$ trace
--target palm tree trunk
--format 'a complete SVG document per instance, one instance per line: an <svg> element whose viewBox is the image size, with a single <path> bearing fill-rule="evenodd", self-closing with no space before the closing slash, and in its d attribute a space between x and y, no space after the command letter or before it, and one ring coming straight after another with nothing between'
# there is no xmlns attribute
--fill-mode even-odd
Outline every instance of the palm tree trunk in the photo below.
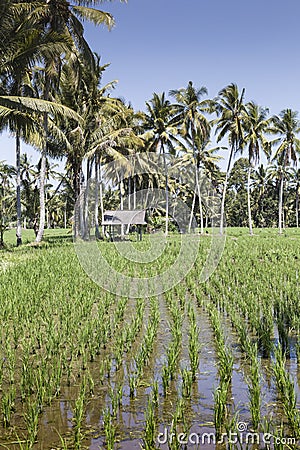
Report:
<svg viewBox="0 0 300 450"><path fill-rule="evenodd" d="M35 241L38 243L42 240L44 232L45 224L45 190L46 168L47 141L48 131L48 117L47 113L44 113L43 125L44 131L44 143L41 155L41 160L39 182L39 189L40 209L39 226ZM44 100L49 100L50 81L47 75L46 75L45 79Z"/></svg>
<svg viewBox="0 0 300 450"><path fill-rule="evenodd" d="M20 135L18 130L17 129L16 136L16 191L17 213L17 225L16 230L17 246L23 245L22 244L22 227L21 220L22 222L21 213L21 175L20 158L21 154Z"/></svg>
<svg viewBox="0 0 300 450"><path fill-rule="evenodd" d="M40 208L39 227L37 233L35 242L36 241L38 244L42 240L44 232L45 224L45 188L46 156L46 152L44 148L42 152L42 153L40 169L39 186L39 192ZM45 128L45 124L48 120L44 120L44 130Z"/></svg>
<svg viewBox="0 0 300 450"><path fill-rule="evenodd" d="M204 226L203 211L201 193L200 186L199 182L198 171L196 168L196 180L198 196L199 205L200 223L200 234L202 235L204 230Z"/></svg>
<svg viewBox="0 0 300 450"><path fill-rule="evenodd" d="M133 208L135 211L136 207L136 177L134 174L133 181Z"/></svg>
<svg viewBox="0 0 300 450"><path fill-rule="evenodd" d="M279 195L279 199L278 218L278 224L279 234L282 234L282 221L283 203L283 192L284 178L282 173L281 175L280 186Z"/></svg>
<svg viewBox="0 0 300 450"><path fill-rule="evenodd" d="M191 227L193 219L195 204L196 196L196 192L194 192L193 196L192 207L190 217L188 229L188 233L192 232L191 231Z"/></svg>
<svg viewBox="0 0 300 450"><path fill-rule="evenodd" d="M64 227L66 230L67 226L67 200L64 207Z"/></svg>
<svg viewBox="0 0 300 450"><path fill-rule="evenodd" d="M195 148L195 134L194 125L192 128L192 138L193 152L195 168L195 176L197 189L199 205L200 223L200 233L202 236L204 228L203 212L201 194L200 186L199 181L199 169L197 161L196 153Z"/></svg>
<svg viewBox="0 0 300 450"><path fill-rule="evenodd" d="M80 166L80 177L79 190L80 188L79 196L80 200L79 203L80 207L79 212L79 221L80 235L82 239L85 236L83 235L84 231L84 196L83 185L84 181L83 177L82 166Z"/></svg>
<svg viewBox="0 0 300 450"><path fill-rule="evenodd" d="M128 178L128 209L131 210L131 202L132 186L132 180L130 175Z"/></svg>
<svg viewBox="0 0 300 450"><path fill-rule="evenodd" d="M299 225L299 186L297 182L296 193L296 212L295 210L296 218L296 226L298 229Z"/></svg>
<svg viewBox="0 0 300 450"><path fill-rule="evenodd" d="M232 158L233 156L234 146L232 145L231 147L230 154L227 167L223 190L221 206L220 229L220 235L223 235L224 229L224 221L225 205L225 201L227 188L230 170Z"/></svg>
<svg viewBox="0 0 300 450"><path fill-rule="evenodd" d="M74 198L75 202L74 215L74 235L75 239L79 237L80 233L80 212L81 208L80 201L81 203L80 194L80 175L81 173L79 167L78 161L75 161L73 165L73 182Z"/></svg>
<svg viewBox="0 0 300 450"><path fill-rule="evenodd" d="M165 236L168 236L168 231L169 211L169 200L168 181L168 172L167 168L166 157L163 143L161 141L161 146L163 157L164 166L165 178L165 189L166 203L166 207L165 226Z"/></svg>
<svg viewBox="0 0 300 450"><path fill-rule="evenodd" d="M92 165L90 159L87 160L86 175L86 186L84 191L84 195L83 216L83 226L82 235L84 239L88 239L90 234L88 212L89 195L90 189L90 184Z"/></svg>
<svg viewBox="0 0 300 450"><path fill-rule="evenodd" d="M96 156L95 163L95 209L94 213L95 227L95 235L96 239L100 239L99 222L99 167L98 156Z"/></svg>
<svg viewBox="0 0 300 450"><path fill-rule="evenodd" d="M123 210L124 208L124 182L122 179L119 184L120 196L120 209ZM122 223L121 228L121 236L123 239L124 235L124 226Z"/></svg>
<svg viewBox="0 0 300 450"><path fill-rule="evenodd" d="M250 189L251 171L251 167L249 167L248 171L247 190L247 194L248 212L249 230L250 237L251 236L253 236L252 220L251 209L251 200Z"/></svg>

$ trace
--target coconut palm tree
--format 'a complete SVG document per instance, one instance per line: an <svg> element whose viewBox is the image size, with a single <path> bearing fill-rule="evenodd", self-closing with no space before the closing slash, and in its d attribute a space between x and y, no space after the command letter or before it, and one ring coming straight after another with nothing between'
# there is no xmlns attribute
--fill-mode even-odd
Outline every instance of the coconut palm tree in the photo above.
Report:
<svg viewBox="0 0 300 450"><path fill-rule="evenodd" d="M265 168L263 164L260 164L253 174L253 189L256 194L257 210L257 217L258 215L257 222L258 224L264 226L266 222L264 216L264 200L267 194L268 187L271 179L269 170Z"/></svg>
<svg viewBox="0 0 300 450"><path fill-rule="evenodd" d="M198 175L196 180L199 180L200 169L208 179L211 179L212 175L218 170L217 163L223 158L215 153L221 148L219 146L212 148L209 139L203 140L202 134L195 133L193 142L190 137L186 137L184 142L180 148L181 155L178 159L178 166L188 166L192 163L195 167ZM194 191L191 212L188 230L190 233L196 200L196 191ZM201 216L202 205L199 209L199 213ZM202 214L202 223L203 221L203 212ZM199 199L199 192L198 197Z"/></svg>
<svg viewBox="0 0 300 450"><path fill-rule="evenodd" d="M279 190L278 213L278 224L279 234L282 234L283 212L283 196L285 176L286 171L291 163L296 164L298 155L300 151L300 140L297 136L300 132L300 123L297 117L299 113L290 109L282 110L278 116L276 115L271 118L271 124L267 132L278 136L271 143L276 146L275 153L273 157L273 161L277 162L279 178Z"/></svg>
<svg viewBox="0 0 300 450"><path fill-rule="evenodd" d="M195 184L198 195L200 218L200 233L203 234L204 223L203 218L203 213L201 197L201 193L199 179L199 168L197 151L199 147L196 146L196 138L199 146L200 140L202 143L200 149L204 143L206 145L210 135L210 125L208 120L203 114L204 108L207 108L207 102L201 101L201 97L205 94L207 94L207 90L204 86L199 89L194 87L192 82L190 81L187 87L176 90L171 90L170 95L176 99L178 112L177 119L180 125L182 136L186 139L190 139L193 153L193 162L195 170Z"/></svg>
<svg viewBox="0 0 300 450"><path fill-rule="evenodd" d="M298 229L299 225L299 204L300 184L300 169L298 168L292 168L291 173L291 181L290 183L295 193L295 210L296 226Z"/></svg>
<svg viewBox="0 0 300 450"><path fill-rule="evenodd" d="M270 155L270 145L265 136L266 131L269 124L268 115L269 110L267 108L263 108L252 102L246 103L246 114L244 118L244 124L243 124L245 133L244 136L245 145L247 146L249 165L248 173L247 192L248 217L249 225L249 232L252 237L253 233L252 220L251 213L251 197L250 193L251 173L252 168L259 162L261 152L262 150L269 159Z"/></svg>
<svg viewBox="0 0 300 450"><path fill-rule="evenodd" d="M77 204L74 225L75 237L81 234L83 238L88 232L87 216L88 188L85 192L83 205L77 201L81 196L83 189L83 178L82 163L86 157L86 175L85 179L87 186L94 166L97 180L102 176L101 166L105 163L123 157L128 153L126 149L133 135L128 120L129 109L118 99L110 97L110 93L116 82L112 82L102 87L99 86L102 77L102 73L106 66L101 66L99 57L95 55L94 71L84 68L82 60L81 78L78 87L74 89L75 82L72 67L68 64L64 65L62 69L61 82L59 95L63 102L71 107L79 113L84 121L79 125L72 120L62 121L60 125L71 146L59 149L67 158L67 168L73 179L74 200ZM96 204L99 199L96 191L99 186L98 180L95 182ZM102 205L101 194L101 182L100 185L100 202ZM98 217L96 217L96 225L98 222ZM81 216L83 220L79 221Z"/></svg>
<svg viewBox="0 0 300 450"><path fill-rule="evenodd" d="M162 154L163 159L165 183L165 198L166 202L165 223L165 235L168 236L169 206L169 193L168 172L166 150L168 150L171 154L175 154L174 142L178 141L176 137L178 130L176 125L178 121L175 117L177 110L165 97L165 93L160 94L154 93L152 99L148 102L146 102L146 112L144 120L144 127L148 132L145 136L147 143L147 147L149 151L156 151Z"/></svg>
<svg viewBox="0 0 300 450"><path fill-rule="evenodd" d="M12 212L13 201L12 193L12 178L15 174L15 170L12 166L7 164L3 161L0 161L0 247L4 247L4 233L8 226L10 217Z"/></svg>
<svg viewBox="0 0 300 450"><path fill-rule="evenodd" d="M36 21L36 16L43 16L43 20L41 24L44 30L50 34L65 35L72 43L74 48L72 52L75 56L74 60L76 60L76 54L80 54L92 71L94 68L94 58L91 50L84 37L84 30L81 20L88 20L97 25L104 24L111 29L114 23L113 17L110 14L91 7L92 6L103 1L91 0L78 0L72 3L66 0L62 0L58 2L55 0L41 0L39 5L31 15L29 20ZM43 100L49 100L51 87L58 85L64 56L63 51L55 55L44 55L45 80L42 96ZM44 190L45 182L45 165L47 150L48 120L48 115L45 114L43 126L44 130L45 142L41 154L42 158L41 162L40 185L40 218L38 234L37 233L36 242L40 242L43 235L45 223L45 194ZM66 55L70 58L70 52Z"/></svg>
<svg viewBox="0 0 300 450"><path fill-rule="evenodd" d="M38 22L33 26L28 26L28 17L38 6L38 2L16 2L0 0L0 27L1 31L0 48L0 93L1 129L6 128L15 134L16 142L16 182L17 226L16 233L18 246L22 243L21 230L21 204L20 191L21 187L20 170L21 138L28 142L29 136L36 132L37 125L30 113L19 112L19 98L17 106L18 114L15 108L9 110L5 101L2 96L15 96L28 95L26 88L30 83L31 66L40 61L42 51L50 53L56 50L62 51L66 46L63 40L63 36L54 36L39 30Z"/></svg>
<svg viewBox="0 0 300 450"><path fill-rule="evenodd" d="M244 142L244 134L243 125L246 112L244 101L245 88L240 95L237 84L232 83L220 91L217 98L212 103L214 109L217 114L218 118L216 121L217 142L220 142L224 137L228 135L229 147L229 154L226 173L223 190L221 206L220 229L220 234L223 234L224 222L225 201L226 193L231 166L233 156L242 149Z"/></svg>

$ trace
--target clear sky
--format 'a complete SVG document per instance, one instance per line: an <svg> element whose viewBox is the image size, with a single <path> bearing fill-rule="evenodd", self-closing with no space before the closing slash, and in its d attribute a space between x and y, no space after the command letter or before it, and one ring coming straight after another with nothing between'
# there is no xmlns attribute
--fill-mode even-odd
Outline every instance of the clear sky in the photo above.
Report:
<svg viewBox="0 0 300 450"><path fill-rule="evenodd" d="M119 82L114 94L123 97L137 109L143 109L145 102L152 97L153 92L161 92L186 86L190 79L196 87L207 86L209 97L214 97L220 89L232 82L236 82L240 89L246 87L246 100L254 100L260 105L270 107L270 114L276 114L288 107L300 111L300 28L299 24L300 12L300 0L294 0L154 0L128 0L128 4L116 2L103 2L101 9L111 12L115 17L116 25L110 33L103 27L94 27L87 22L85 35L92 49L101 55L101 63L111 63L103 78L103 84L117 78ZM2 134L1 139L0 160L5 159L11 163L14 163L14 141Z"/></svg>

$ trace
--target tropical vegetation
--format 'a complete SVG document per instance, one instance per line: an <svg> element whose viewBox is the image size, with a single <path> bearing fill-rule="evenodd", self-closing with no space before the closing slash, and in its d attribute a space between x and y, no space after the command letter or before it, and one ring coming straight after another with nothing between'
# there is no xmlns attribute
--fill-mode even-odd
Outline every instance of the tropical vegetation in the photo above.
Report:
<svg viewBox="0 0 300 450"><path fill-rule="evenodd" d="M1 214L1 230L16 226L17 246L22 243L22 227L33 227L36 231L36 242L41 241L45 227L73 227L75 236L87 237L89 233L85 201L81 200L89 180L93 176L97 178L96 185L101 188L94 219L97 237L101 237L100 228L105 208L124 207L124 198L148 186L163 188L165 192L165 205L157 211L153 223L164 228L166 235L172 222L169 199L178 191L192 212L188 232L191 228L194 215L201 235L210 222L201 187L204 176L209 179L221 199L220 234L226 225L248 226L251 236L255 227L278 227L279 233L286 227L299 226L299 186L297 166L300 148L299 133L300 128L297 112L287 109L271 117L267 108L246 100L246 91L233 83L221 89L216 98L208 99L206 86L196 87L191 80L186 87L170 89L169 98L166 93L154 93L151 99L145 99L145 111L136 111L122 100L112 97L115 80L105 86L101 86L101 78L108 65L101 65L99 56L92 51L84 37L83 18L98 25L113 26L114 21L111 15L95 8L97 2L60 2L52 1L20 2L9 0L0 3L2 35L0 53L0 130L8 130L15 139L16 147L15 169L11 171L3 161L1 177L9 180L10 190L1 191L2 204L6 205ZM162 154L165 175L137 177L127 157L143 153ZM194 189L184 189L170 171L168 155L176 159L179 167L190 163L194 168ZM38 160L29 172L27 155L22 153L22 142L29 143L37 150ZM125 179L118 179L115 173L105 173L103 167L113 161L126 172ZM62 162L60 172L52 177L46 168L56 160Z"/></svg>

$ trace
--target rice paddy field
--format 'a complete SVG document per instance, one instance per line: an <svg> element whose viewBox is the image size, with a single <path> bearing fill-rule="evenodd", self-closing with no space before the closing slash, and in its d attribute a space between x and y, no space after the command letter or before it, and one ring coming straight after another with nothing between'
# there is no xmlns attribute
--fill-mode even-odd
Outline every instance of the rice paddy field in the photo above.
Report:
<svg viewBox="0 0 300 450"><path fill-rule="evenodd" d="M26 245L21 248L13 248L14 232L6 234L8 248L0 251L0 448L13 449L144 449L148 450L197 448L210 449L299 449L300 427L299 393L300 380L300 231L290 229L279 237L276 230L256 230L255 236L249 237L246 230L228 229L224 253L217 268L206 283L199 283L199 273L210 241L206 238L200 239L200 252L196 263L185 279L172 289L156 297L135 299L117 296L103 290L88 277L79 264L70 233L63 231L47 231L45 243L38 247ZM177 250L179 236L169 236L161 264L171 261ZM113 243L101 242L102 250L115 267L121 266ZM146 239L133 244L141 250L148 245ZM139 269L133 263L126 268L130 273ZM29 230L24 241L34 239Z"/></svg>

